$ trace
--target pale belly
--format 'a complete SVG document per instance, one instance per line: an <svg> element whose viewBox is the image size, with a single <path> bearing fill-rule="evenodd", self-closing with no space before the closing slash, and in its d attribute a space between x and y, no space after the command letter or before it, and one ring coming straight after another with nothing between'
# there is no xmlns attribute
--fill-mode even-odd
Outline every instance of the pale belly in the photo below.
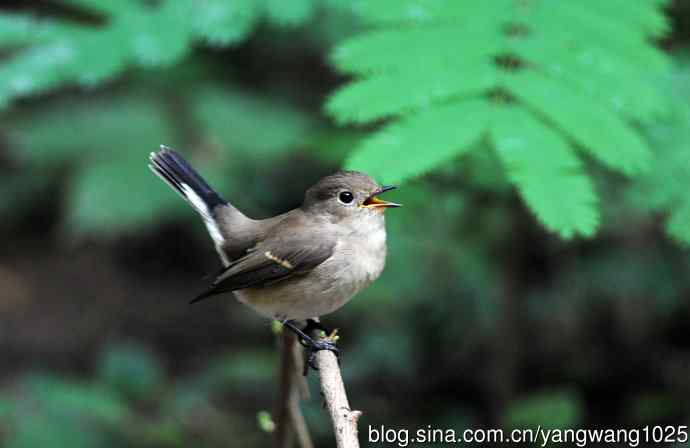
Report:
<svg viewBox="0 0 690 448"><path fill-rule="evenodd" d="M343 306L355 295L367 286L379 276L384 267L386 254L385 237L385 229L383 235L378 237L377 244L370 245L341 243L336 249L334 255L305 276L296 276L271 286L259 288L250 288L234 292L238 300L266 317L279 320L292 319L300 320L320 316L334 312Z"/></svg>

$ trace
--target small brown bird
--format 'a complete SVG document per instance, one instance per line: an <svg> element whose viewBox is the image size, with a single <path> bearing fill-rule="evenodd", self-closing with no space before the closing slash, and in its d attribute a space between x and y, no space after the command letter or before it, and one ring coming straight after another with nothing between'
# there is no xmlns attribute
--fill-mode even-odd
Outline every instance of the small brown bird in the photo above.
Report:
<svg viewBox="0 0 690 448"><path fill-rule="evenodd" d="M249 218L215 192L180 154L162 145L161 150L151 154L149 168L182 196L201 216L220 256L224 267L209 289L194 299L192 303L217 294L234 292L238 300L265 316L279 321L298 334L312 355L316 350L337 350L332 343L312 339L307 333L314 328L324 329L316 318L337 310L380 275L384 267L386 255L385 209L401 205L379 199L379 195L396 187L378 185L372 178L361 172L341 171L323 178L306 191L303 203L299 208L270 218L258 220ZM297 327L296 320L308 322L304 330Z"/></svg>

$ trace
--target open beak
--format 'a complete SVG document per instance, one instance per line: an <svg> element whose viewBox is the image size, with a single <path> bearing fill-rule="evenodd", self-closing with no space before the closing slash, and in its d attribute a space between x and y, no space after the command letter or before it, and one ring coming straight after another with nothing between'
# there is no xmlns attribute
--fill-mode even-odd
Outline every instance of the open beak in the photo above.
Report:
<svg viewBox="0 0 690 448"><path fill-rule="evenodd" d="M363 207L372 208L381 208L383 209L391 207L400 207L400 204L379 199L377 196L388 191L392 190L397 188L397 186L382 186L371 194L362 204Z"/></svg>

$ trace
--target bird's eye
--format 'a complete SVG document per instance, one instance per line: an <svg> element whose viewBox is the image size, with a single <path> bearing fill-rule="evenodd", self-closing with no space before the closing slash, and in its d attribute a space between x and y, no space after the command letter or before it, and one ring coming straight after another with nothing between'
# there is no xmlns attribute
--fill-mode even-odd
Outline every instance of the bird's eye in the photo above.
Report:
<svg viewBox="0 0 690 448"><path fill-rule="evenodd" d="M352 193L348 191L344 191L339 194L338 198L341 203L346 204L350 204L354 199L354 197Z"/></svg>

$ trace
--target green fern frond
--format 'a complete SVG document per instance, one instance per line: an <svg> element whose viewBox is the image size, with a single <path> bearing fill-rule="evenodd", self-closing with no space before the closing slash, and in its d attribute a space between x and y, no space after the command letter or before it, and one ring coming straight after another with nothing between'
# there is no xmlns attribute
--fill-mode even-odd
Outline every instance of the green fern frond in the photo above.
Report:
<svg viewBox="0 0 690 448"><path fill-rule="evenodd" d="M10 48L16 46L39 43L48 41L66 30L69 26L63 26L58 23L44 19L42 20L27 15L15 14L0 14L0 48Z"/></svg>
<svg viewBox="0 0 690 448"><path fill-rule="evenodd" d="M36 167L50 167L63 164L74 159L89 160L100 157L110 158L109 151L116 153L125 153L130 148L141 148L140 154L146 154L146 148L156 148L162 140L168 142L172 139L173 131L169 124L162 119L162 110L148 99L128 95L123 97L94 98L87 102L64 100L55 105L49 104L42 107L35 107L26 112L16 112L8 123L7 132L15 160ZM62 110L69 110L70 114L65 114Z"/></svg>
<svg viewBox="0 0 690 448"><path fill-rule="evenodd" d="M162 143L184 150L191 147L203 147L199 158L189 155L194 164L214 186L223 191L238 191L237 179L241 179L242 170L262 163L304 143L314 124L311 117L289 102L208 81L200 82L193 91L177 93L175 100L188 115L185 119L195 124L193 135L182 134L175 125L179 121L170 117L174 113L162 99L169 93L168 87L142 77L134 87L119 93L90 95L85 99L60 97L29 107L19 107L1 123L12 152L11 156L19 164L45 174L46 178L69 169L71 174L67 190L65 232L79 236L101 234L115 235L153 223L162 216L178 213L191 217L179 204L179 199L146 168L146 157ZM243 205L241 197L236 200Z"/></svg>
<svg viewBox="0 0 690 448"><path fill-rule="evenodd" d="M556 7L552 6L537 9L534 20L546 20L544 29L551 31L550 36L562 40L567 40L572 44L574 36L579 43L595 48L601 48L612 54L617 55L641 67L647 67L651 69L662 68L668 64L666 59L648 43L648 35L640 28L632 28L620 25L617 21L617 13L608 11L604 14L589 6L590 2L564 2ZM569 23L571 27L556 29L555 24Z"/></svg>
<svg viewBox="0 0 690 448"><path fill-rule="evenodd" d="M304 24L313 18L316 9L315 0L293 0L289 1L281 0L265 0L268 19L272 22L279 25L289 27L299 26Z"/></svg>
<svg viewBox="0 0 690 448"><path fill-rule="evenodd" d="M666 230L669 236L684 246L690 246L690 201L685 201L672 210L666 224Z"/></svg>
<svg viewBox="0 0 690 448"><path fill-rule="evenodd" d="M418 27L407 29L388 29L371 31L352 38L339 45L333 52L331 59L337 68L346 73L365 75L381 72L403 72L409 70L424 70L428 72L446 65L457 67L464 65L468 67L483 60L489 63L490 53L500 51L503 42L495 33L485 27L477 27L470 30L447 26L437 26L435 27ZM455 42L452 46L447 42ZM476 42L483 42L478 46Z"/></svg>
<svg viewBox="0 0 690 448"><path fill-rule="evenodd" d="M167 210L173 210L177 199L163 188L158 188L158 183L142 163L148 153L162 142L175 143L175 132L159 105L149 97L136 95L92 98L88 101L59 101L49 103L38 109L32 108L26 113L13 113L8 135L16 161L48 173L59 167L70 167L73 171L67 194L67 214L64 224L65 232L71 234L114 234L132 229L141 224L153 223L160 214ZM122 187L126 178L126 188Z"/></svg>
<svg viewBox="0 0 690 448"><path fill-rule="evenodd" d="M304 24L315 16L319 0L295 0L290 2L271 0L169 0L158 2L147 2L131 0L106 1L88 0L62 0L66 4L102 16L104 23L98 26L57 20L39 20L28 16L0 14L0 48L8 48L10 56L0 61L0 109L19 97L40 93L66 85L92 86L119 75L130 66L156 67L174 64L186 56L198 41L218 46L226 46L243 42L264 17L277 25L293 27Z"/></svg>
<svg viewBox="0 0 690 448"><path fill-rule="evenodd" d="M650 38L657 38L669 29L659 1L624 2L615 0L608 4L589 2L517 2L510 0L475 2L467 0L383 0L356 2L355 9L373 29L342 42L332 53L332 62L341 71L356 78L330 98L325 109L340 123L366 123L387 118L393 121L355 149L346 166L368 169L387 179L403 180L426 172L467 151L477 134L488 128L495 134L493 141L510 178L536 216L548 228L565 237L594 234L599 218L596 193L573 150L584 151L609 168L630 176L640 175L652 162L649 147L627 120L652 118L664 110L666 101L655 83L669 68L669 58L650 43ZM478 127L475 115L439 114L439 110L457 111L470 103L484 125ZM506 134L528 146L517 154L508 150ZM524 128L504 121L511 119L524 123ZM389 159L396 150L395 161L384 164L383 156ZM562 205L567 202L574 204L566 210ZM466 134L458 129L468 126Z"/></svg>
<svg viewBox="0 0 690 448"><path fill-rule="evenodd" d="M190 25L190 18L194 12L193 5L179 2L166 2L154 9L143 9L139 11L128 9L127 13L119 15L113 20L114 31L119 35L131 35L129 48L137 64L147 67L152 67L170 65L182 59L189 51L194 37L192 33L193 29Z"/></svg>
<svg viewBox="0 0 690 448"><path fill-rule="evenodd" d="M191 16L188 2L167 2L157 8L149 8L139 2L119 2L119 7L100 7L102 2L74 1L80 6L98 8L100 12L108 13L105 26L95 27L74 24L62 27L58 32L52 32L51 39L19 51L0 66L0 105L5 105L15 98L48 90L64 84L74 83L92 85L103 81L120 73L128 64L138 64L148 66L172 63L184 55L191 44L190 28L187 24Z"/></svg>
<svg viewBox="0 0 690 448"><path fill-rule="evenodd" d="M565 85L535 73L522 75L518 74L506 77L506 86L512 94L520 100L528 109L533 110L555 124L558 130L564 133L581 145L583 149L610 168L629 175L637 174L649 165L651 158L651 153L647 145L633 128L627 124L612 110L584 96L578 94Z"/></svg>
<svg viewBox="0 0 690 448"><path fill-rule="evenodd" d="M228 151L241 152L256 158L273 157L301 142L304 137L313 126L312 120L307 114L288 102L249 93L240 90L214 84L201 85L190 97L191 112L195 120L202 128L204 139L214 146Z"/></svg>
<svg viewBox="0 0 690 448"><path fill-rule="evenodd" d="M647 139L655 149L655 169L646 173L635 182L627 197L633 207L660 212L666 215L666 232L672 239L690 247L690 168L690 87L690 59L686 56L674 70L672 74L664 80L663 86L671 97L670 114L667 119L645 126Z"/></svg>
<svg viewBox="0 0 690 448"><path fill-rule="evenodd" d="M594 42L588 42L572 31L564 31L558 20L554 23L551 18L545 17L539 21L547 21L543 27L532 32L523 39L511 42L510 50L520 57L526 65L558 81L569 85L571 89L604 103L618 113L633 119L649 119L660 114L664 109L660 91L650 87L659 82L659 75L668 71L669 67L667 58L644 42L638 42L632 51L636 56L633 60L627 59L620 54ZM654 53L654 62L640 63L639 57L643 52ZM570 57L562 57L565 53Z"/></svg>
<svg viewBox="0 0 690 448"><path fill-rule="evenodd" d="M236 0L232 1L220 0L197 0L197 5L191 18L191 25L194 32L209 44L217 46L225 46L241 42L258 24L261 12L260 5L256 0Z"/></svg>
<svg viewBox="0 0 690 448"><path fill-rule="evenodd" d="M494 66L489 64L477 64L473 66L464 67L462 81L458 83L456 77L460 67L441 67L430 73L423 69L390 74L386 73L378 76L356 81L344 87L330 98L325 108L337 117L338 123L363 123L393 115L398 115L423 108L434 103L454 97L478 95L496 83L498 74Z"/></svg>
<svg viewBox="0 0 690 448"><path fill-rule="evenodd" d="M470 149L471 145L477 142L488 127L491 110L490 104L481 98L448 105L430 107L416 114L404 117L399 121L385 127L369 138L350 155L346 162L346 168L365 171L379 179L394 183L420 175L450 160L462 152Z"/></svg>
<svg viewBox="0 0 690 448"><path fill-rule="evenodd" d="M543 224L550 230L558 233L564 238L570 238L578 234L588 236L593 235L599 223L599 212L597 206L597 197L589 177L583 170L581 162L562 136L521 108L508 106L495 109L493 120L493 124L490 132L495 149L508 174L510 180L517 188L525 202Z"/></svg>
<svg viewBox="0 0 690 448"><path fill-rule="evenodd" d="M166 211L172 210L177 203L176 198L163 188L156 184L156 180L141 163L141 159L146 156L144 152L125 151L119 154L110 153L88 164L88 168L76 172L71 182L67 199L67 215L64 224L64 232L71 235L114 235L155 223L157 218ZM123 179L126 179L126 188L123 188Z"/></svg>
<svg viewBox="0 0 690 448"><path fill-rule="evenodd" d="M398 24L402 23L413 24L422 24L436 21L451 20L466 18L483 17L487 10L500 9L510 6L510 0L496 0L489 2L452 1L442 0L381 0L373 1L361 0L355 3L355 9L364 19L374 24Z"/></svg>
<svg viewBox="0 0 690 448"><path fill-rule="evenodd" d="M91 0L59 0L60 2L80 9L84 9L89 11L107 15L116 15L124 13L133 8L138 10L141 6L141 2L136 0L121 0L113 1Z"/></svg>
<svg viewBox="0 0 690 448"><path fill-rule="evenodd" d="M635 31L639 30L645 35L653 37L661 37L671 30L668 21L665 16L656 13L657 8L664 6L669 3L667 0L659 1L644 1L630 2L626 0L609 0L604 2L590 2L586 3L587 7L597 11L601 15L614 18L617 21Z"/></svg>

